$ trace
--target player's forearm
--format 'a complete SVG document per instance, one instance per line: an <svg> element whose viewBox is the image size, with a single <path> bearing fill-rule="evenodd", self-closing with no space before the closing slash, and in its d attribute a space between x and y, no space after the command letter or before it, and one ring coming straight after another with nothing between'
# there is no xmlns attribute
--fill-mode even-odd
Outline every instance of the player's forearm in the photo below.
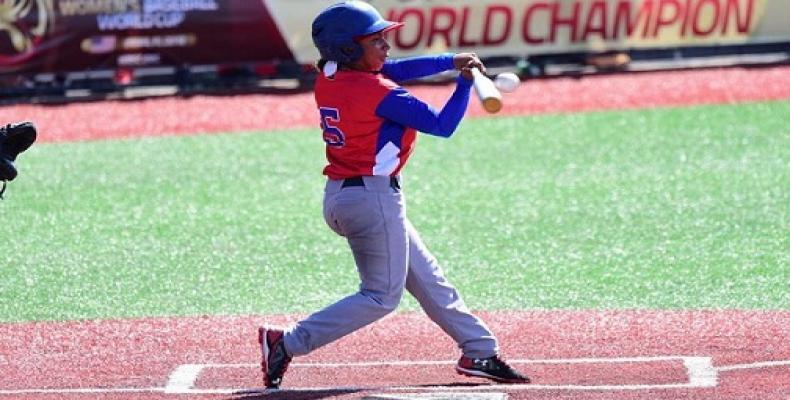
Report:
<svg viewBox="0 0 790 400"><path fill-rule="evenodd" d="M434 132L425 132L427 133L449 138L455 131L466 111L470 96L470 90L473 82L461 76L458 75L456 88L452 95L439 114L437 120L438 129Z"/></svg>
<svg viewBox="0 0 790 400"><path fill-rule="evenodd" d="M446 53L440 55L415 57L397 60L388 60L382 69L382 74L398 83L406 81L425 77L449 70L455 69L453 58L454 54L450 53Z"/></svg>
<svg viewBox="0 0 790 400"><path fill-rule="evenodd" d="M419 131L436 136L449 137L453 134L464 115L468 105L472 82L460 76L457 79L457 85L453 93L441 111L437 111L429 105L414 97L406 91L402 89L393 90L388 96L383 99L376 111L377 115L405 126L412 127Z"/></svg>

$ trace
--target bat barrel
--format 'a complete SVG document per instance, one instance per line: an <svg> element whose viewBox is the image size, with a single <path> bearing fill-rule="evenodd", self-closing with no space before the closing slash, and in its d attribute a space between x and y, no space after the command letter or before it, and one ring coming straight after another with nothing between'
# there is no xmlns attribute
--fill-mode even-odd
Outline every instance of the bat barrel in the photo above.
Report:
<svg viewBox="0 0 790 400"><path fill-rule="evenodd" d="M500 111L502 107L502 96L498 89L494 85L493 81L483 74L477 68L473 68L472 72L474 79L473 86L484 109L490 113L496 113Z"/></svg>

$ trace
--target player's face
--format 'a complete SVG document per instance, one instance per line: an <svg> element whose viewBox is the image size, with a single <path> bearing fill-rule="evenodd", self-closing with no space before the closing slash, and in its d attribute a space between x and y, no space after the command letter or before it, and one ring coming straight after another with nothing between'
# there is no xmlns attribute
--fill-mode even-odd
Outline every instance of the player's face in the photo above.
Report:
<svg viewBox="0 0 790 400"><path fill-rule="evenodd" d="M356 67L359 69L367 71L380 71L382 68L387 58L390 47L383 34L380 32L360 38L358 43L362 46L364 52L362 58L357 62Z"/></svg>

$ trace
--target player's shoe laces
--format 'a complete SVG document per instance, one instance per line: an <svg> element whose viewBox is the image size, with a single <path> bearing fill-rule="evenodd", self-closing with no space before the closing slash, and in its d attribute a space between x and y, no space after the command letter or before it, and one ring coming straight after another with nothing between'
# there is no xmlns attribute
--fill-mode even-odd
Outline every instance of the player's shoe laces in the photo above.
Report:
<svg viewBox="0 0 790 400"><path fill-rule="evenodd" d="M282 330L265 327L260 327L258 338L262 352L262 360L261 365L266 388L279 388L283 376L287 369L292 357L287 354L284 345L284 334Z"/></svg>
<svg viewBox="0 0 790 400"><path fill-rule="evenodd" d="M470 358L462 355L455 367L458 374L473 377L478 377L490 379L502 383L530 383L530 379L515 370L497 356L486 358Z"/></svg>

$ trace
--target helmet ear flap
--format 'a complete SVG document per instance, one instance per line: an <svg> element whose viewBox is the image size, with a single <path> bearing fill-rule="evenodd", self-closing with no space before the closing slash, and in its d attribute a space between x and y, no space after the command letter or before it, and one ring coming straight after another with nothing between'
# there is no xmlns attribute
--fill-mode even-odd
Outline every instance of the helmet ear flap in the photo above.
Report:
<svg viewBox="0 0 790 400"><path fill-rule="evenodd" d="M356 50L354 46L348 45L349 46L345 46L340 49L344 54L349 56L353 55L356 51L354 50Z"/></svg>
<svg viewBox="0 0 790 400"><path fill-rule="evenodd" d="M362 57L364 51L360 45L356 43L350 44L341 48L340 50L347 58L347 60L342 62L351 63L356 61Z"/></svg>
<svg viewBox="0 0 790 400"><path fill-rule="evenodd" d="M322 58L328 61L335 61L341 64L349 64L354 62L363 56L363 50L361 46L354 42L350 42L343 40L330 40L318 44L318 48Z"/></svg>

